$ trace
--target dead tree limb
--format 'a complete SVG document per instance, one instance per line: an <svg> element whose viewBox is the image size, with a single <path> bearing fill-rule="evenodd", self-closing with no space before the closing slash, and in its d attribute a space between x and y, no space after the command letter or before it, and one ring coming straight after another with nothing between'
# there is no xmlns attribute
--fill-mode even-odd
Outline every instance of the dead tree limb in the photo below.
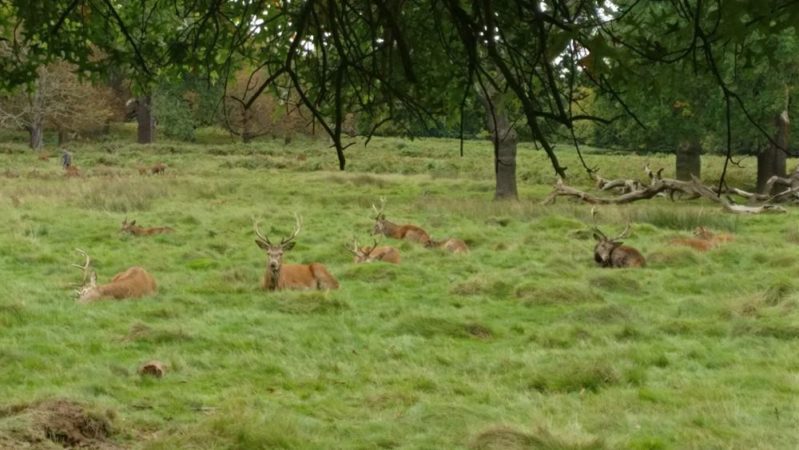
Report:
<svg viewBox="0 0 799 450"><path fill-rule="evenodd" d="M691 181L684 181L662 178L660 170L656 173L648 170L651 180L651 184L644 188L631 192L612 197L599 196L588 193L567 185L559 178L550 194L544 199L543 204L553 204L559 196L563 196L575 198L590 204L623 204L652 198L661 193L669 193L672 200L675 193L679 193L694 198L702 197L721 205L726 212L741 214L775 213L786 212L784 208L768 203L757 206L749 206L736 204L726 196L720 196L694 176Z"/></svg>

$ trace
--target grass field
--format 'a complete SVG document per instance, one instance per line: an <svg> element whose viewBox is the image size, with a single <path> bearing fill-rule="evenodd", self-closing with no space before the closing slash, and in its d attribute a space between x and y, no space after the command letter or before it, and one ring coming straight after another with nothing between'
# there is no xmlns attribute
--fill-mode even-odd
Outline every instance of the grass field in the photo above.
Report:
<svg viewBox="0 0 799 450"><path fill-rule="evenodd" d="M608 270L594 266L589 207L563 200L552 206L540 206L554 178L543 153L525 145L519 152L520 202L493 203L491 150L486 142L467 142L463 159L456 141L383 139L349 148L349 170L341 173L326 142L259 142L246 146L217 138L202 144L161 143L143 148L124 140L69 145L84 177L65 179L56 160L40 161L19 142L0 146L0 448L58 448L69 443L53 424L51 410L80 404L97 440L71 443L101 448L518 449L789 449L799 447L799 226L795 209L784 215L730 216L711 203L658 200L600 209L600 226L610 235L632 221L633 233L626 243L640 249L650 264L642 270ZM326 292L264 292L258 288L266 257L253 241L252 218L263 219L262 229L277 236L291 232L294 212L302 214L305 226L285 262L323 262L341 283L341 290ZM355 265L344 246L354 237L368 243L373 215L370 206L384 195L388 219L421 225L436 238L452 236L464 239L473 251L457 257L399 242L403 264ZM82 273L69 265L82 262L75 247L89 251L101 282L132 265L144 265L159 282L159 293L147 299L76 304L72 292ZM673 160L667 156L610 155L589 151L587 158L607 176L641 176L645 161L673 173ZM705 254L669 244L671 237L687 236L697 224L736 235L735 241ZM174 234L138 238L118 233L125 216L147 226L173 226ZM165 361L169 369L162 379L142 378L135 369L149 359ZM745 186L754 180L754 159L731 172L731 184ZM576 185L589 187L572 151L560 150ZM169 165L164 176L139 176L136 167L159 162ZM707 180L720 173L722 159L706 156L703 169Z"/></svg>

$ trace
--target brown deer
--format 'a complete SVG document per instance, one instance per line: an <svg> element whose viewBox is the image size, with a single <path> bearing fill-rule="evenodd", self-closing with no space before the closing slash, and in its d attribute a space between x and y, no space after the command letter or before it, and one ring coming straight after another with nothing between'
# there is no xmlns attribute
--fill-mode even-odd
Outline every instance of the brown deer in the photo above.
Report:
<svg viewBox="0 0 799 450"><path fill-rule="evenodd" d="M455 238L449 238L441 240L430 240L426 246L426 247L431 248L439 248L450 252L455 254L464 253L468 253L469 249L467 245L463 240Z"/></svg>
<svg viewBox="0 0 799 450"><path fill-rule="evenodd" d="M695 238L672 238L669 242L675 245L681 245L690 247L698 251L703 252L708 251L715 247L715 243L711 241L703 239Z"/></svg>
<svg viewBox="0 0 799 450"><path fill-rule="evenodd" d="M694 235L696 238L715 243L723 243L730 242L734 240L734 236L728 233L722 233L716 234L707 229L703 226L698 226L694 231Z"/></svg>
<svg viewBox="0 0 799 450"><path fill-rule="evenodd" d="M66 177L80 177L80 172L77 166L71 165L64 167Z"/></svg>
<svg viewBox="0 0 799 450"><path fill-rule="evenodd" d="M340 286L337 281L328 271L325 266L319 263L303 264L283 264L283 254L295 246L294 240L301 229L302 223L300 216L296 216L296 224L294 232L288 238L283 238L279 244L272 244L268 237L260 231L257 220L254 224L254 230L257 237L256 244L267 253L267 265L262 282L262 288L269 291L288 289L336 289Z"/></svg>
<svg viewBox="0 0 799 450"><path fill-rule="evenodd" d="M357 241L353 240L353 247L350 251L354 254L354 263L365 263L377 261L381 261L394 264L399 264L401 259L400 252L396 248L389 246L378 246L377 240L374 240L373 246L359 246Z"/></svg>
<svg viewBox="0 0 799 450"><path fill-rule="evenodd" d="M91 261L89 255L84 251L77 249L85 258L85 262L83 266L76 264L72 265L83 270L83 286L76 291L79 302L86 303L103 299L117 299L136 298L156 293L157 288L155 280L144 268L135 266L117 274L113 277L110 283L98 285L96 272L90 268Z"/></svg>
<svg viewBox="0 0 799 450"><path fill-rule="evenodd" d="M164 163L158 163L154 165L147 167L138 167L138 171L140 175L146 175L147 173L158 174L164 174L167 167Z"/></svg>
<svg viewBox="0 0 799 450"><path fill-rule="evenodd" d="M373 235L381 234L396 239L402 239L417 242L427 246L431 240L429 234L424 230L417 226L408 224L404 225L397 225L387 220L383 212L385 205L385 199L381 197L381 206L379 210L373 203L372 208L376 211L375 223L372 232Z"/></svg>
<svg viewBox="0 0 799 450"><path fill-rule="evenodd" d="M596 262L603 267L619 268L636 267L645 267L645 260L642 254L637 250L629 246L625 246L620 240L628 237L631 228L628 222L623 232L618 236L613 238L609 238L594 224L592 229L594 237L597 241L594 251L594 257ZM595 221L596 210L592 207L592 217Z"/></svg>
<svg viewBox="0 0 799 450"><path fill-rule="evenodd" d="M128 222L126 217L122 223L120 232L126 232L133 235L138 236L142 236L174 232L174 229L170 227L141 227L136 225L136 220Z"/></svg>

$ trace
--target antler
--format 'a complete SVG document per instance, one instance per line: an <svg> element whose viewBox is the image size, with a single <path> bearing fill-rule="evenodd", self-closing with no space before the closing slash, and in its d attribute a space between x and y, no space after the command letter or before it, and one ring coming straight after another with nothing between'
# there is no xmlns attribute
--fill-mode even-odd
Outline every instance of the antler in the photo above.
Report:
<svg viewBox="0 0 799 450"><path fill-rule="evenodd" d="M372 207L375 211L377 216L378 216L383 213L384 207L385 209L385 204L386 202L385 197L380 197L380 201L381 205L379 209L373 204L372 203Z"/></svg>
<svg viewBox="0 0 799 450"><path fill-rule="evenodd" d="M76 248L76 251L85 257L85 262L83 266L76 264L71 264L71 265L80 269L84 272L83 280L83 284L85 284L87 277L88 279L89 273L91 260L89 254L84 251L80 249Z"/></svg>
<svg viewBox="0 0 799 450"><path fill-rule="evenodd" d="M616 241L622 239L626 239L629 235L631 231L631 225L628 221L625 228L620 235L610 240Z"/></svg>
<svg viewBox="0 0 799 450"><path fill-rule="evenodd" d="M348 246L347 248L350 252L357 256L358 254L359 246L357 240L358 239L353 238L352 241L352 246L351 250Z"/></svg>
<svg viewBox="0 0 799 450"><path fill-rule="evenodd" d="M599 229L597 224L596 221L596 216L598 215L598 211L597 211L595 206L592 206L591 210L592 222L593 226L592 227L592 231L596 232L599 235L604 239L607 239L607 236Z"/></svg>
<svg viewBox="0 0 799 450"><path fill-rule="evenodd" d="M364 256L367 257L373 252L378 245L378 243L377 239L374 239L373 244L371 247L366 247L367 249L368 250L364 252Z"/></svg>
<svg viewBox="0 0 799 450"><path fill-rule="evenodd" d="M262 233L259 228L259 225L260 221L256 220L254 220L254 230L257 237L265 243L271 245L272 245L270 241L267 236Z"/></svg>
<svg viewBox="0 0 799 450"><path fill-rule="evenodd" d="M301 229L302 225L302 221L301 216L295 213L295 218L296 222L295 229L292 234L288 237L281 240L281 246L286 244L294 240L299 233Z"/></svg>

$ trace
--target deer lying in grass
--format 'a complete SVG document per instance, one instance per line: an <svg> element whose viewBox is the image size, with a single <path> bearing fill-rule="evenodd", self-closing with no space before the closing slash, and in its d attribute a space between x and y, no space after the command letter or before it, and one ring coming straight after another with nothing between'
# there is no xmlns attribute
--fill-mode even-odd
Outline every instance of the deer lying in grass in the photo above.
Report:
<svg viewBox="0 0 799 450"><path fill-rule="evenodd" d="M596 262L603 267L619 268L634 267L645 267L645 260L642 254L634 248L625 245L619 240L628 237L631 228L628 222L623 232L619 236L612 238L608 238L595 223L592 229L594 237L597 241L594 251L594 257ZM596 212L592 207L592 218L595 218Z"/></svg>
<svg viewBox="0 0 799 450"><path fill-rule="evenodd" d="M84 271L83 286L76 292L79 302L86 303L96 300L107 299L111 298L116 299L136 298L156 293L157 288L155 280L144 268L135 266L117 274L113 277L110 283L98 285L96 272L90 268L91 261L89 255L84 251L77 249L85 258L85 265L72 264Z"/></svg>
<svg viewBox="0 0 799 450"><path fill-rule="evenodd" d="M674 238L669 241L671 244L678 245L686 246L698 251L703 252L708 251L715 247L715 243L708 240L696 238Z"/></svg>
<svg viewBox="0 0 799 450"><path fill-rule="evenodd" d="M710 250L722 244L734 240L733 236L727 233L716 234L706 229L705 227L699 226L693 232L695 238L676 238L671 240L670 242L677 245L683 245L688 246L702 252Z"/></svg>
<svg viewBox="0 0 799 450"><path fill-rule="evenodd" d="M373 235L381 234L396 239L402 239L420 243L426 246L430 243L430 235L424 230L417 226L408 224L404 225L397 225L387 220L383 212L385 205L385 199L381 197L381 206L379 210L373 203L372 207L376 213L374 226L372 232Z"/></svg>
<svg viewBox="0 0 799 450"><path fill-rule="evenodd" d="M336 289L340 286L337 281L327 270L325 266L319 263L303 264L283 264L283 253L293 248L295 244L294 240L300 231L302 224L301 219L297 215L295 231L288 237L283 238L279 244L272 244L268 237L259 230L258 221L254 222L254 230L257 237L255 241L259 248L267 251L267 265L262 282L262 288L270 291L288 289Z"/></svg>
<svg viewBox="0 0 799 450"><path fill-rule="evenodd" d="M730 242L734 240L734 236L728 233L722 233L716 234L702 226L698 226L694 231L694 235L696 238L708 241L715 243L723 243Z"/></svg>
<svg viewBox="0 0 799 450"><path fill-rule="evenodd" d="M394 264L399 264L401 259L400 252L396 248L389 246L378 246L377 240L374 240L373 246L359 246L357 241L353 240L353 247L350 251L354 254L354 263L365 263L377 261L381 261Z"/></svg>
<svg viewBox="0 0 799 450"><path fill-rule="evenodd" d="M449 238L437 241L435 240L430 240L426 246L426 247L431 248L439 248L450 252L455 254L462 253L468 253L469 249L467 245L463 240L455 238Z"/></svg>
<svg viewBox="0 0 799 450"><path fill-rule="evenodd" d="M158 163L154 165L149 167L142 167L138 168L139 175L146 175L147 173L158 174L164 174L167 167L164 163Z"/></svg>
<svg viewBox="0 0 799 450"><path fill-rule="evenodd" d="M65 172L64 175L67 177L80 177L80 172L77 166L71 165L68 166L64 168Z"/></svg>
<svg viewBox="0 0 799 450"><path fill-rule="evenodd" d="M141 227L136 225L136 220L128 222L126 217L122 223L120 232L126 232L133 235L138 236L152 235L157 234L174 232L174 229L170 227Z"/></svg>

